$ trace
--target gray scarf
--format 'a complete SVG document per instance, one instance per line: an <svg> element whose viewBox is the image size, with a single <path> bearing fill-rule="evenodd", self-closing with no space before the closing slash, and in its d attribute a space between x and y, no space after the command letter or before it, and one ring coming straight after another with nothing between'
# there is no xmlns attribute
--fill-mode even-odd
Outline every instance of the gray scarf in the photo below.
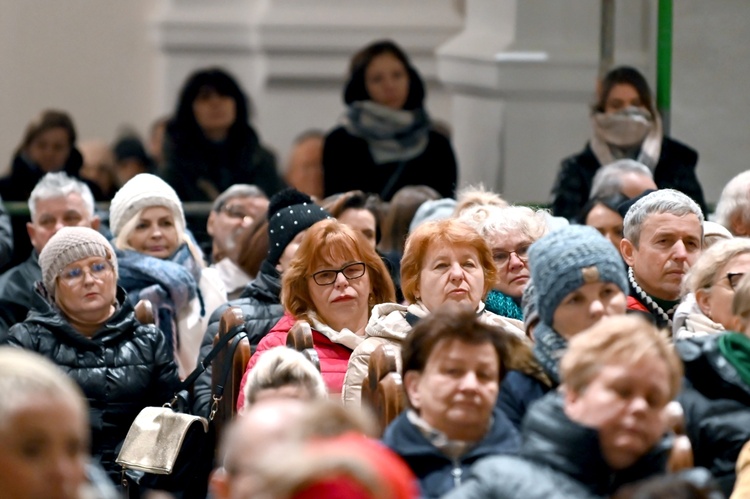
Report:
<svg viewBox="0 0 750 499"><path fill-rule="evenodd" d="M649 112L637 107L629 107L619 112L610 114L604 113L595 113L591 119L593 131L591 146L593 152L602 166L609 164L619 159L626 158L634 159L648 166L652 171L656 166L661 152L662 136L661 121L657 115L654 119Z"/></svg>
<svg viewBox="0 0 750 499"><path fill-rule="evenodd" d="M371 101L357 101L350 105L347 112L342 118L342 125L352 135L366 140L375 163L379 165L401 161L407 161L416 157L423 153L427 146L430 123L429 117L423 108L412 110L395 110Z"/></svg>
<svg viewBox="0 0 750 499"><path fill-rule="evenodd" d="M534 356L542 367L544 371L555 386L560 385L559 364L560 360L566 351L568 345L567 341L549 326L541 321L535 328L534 333L535 343L533 349Z"/></svg>

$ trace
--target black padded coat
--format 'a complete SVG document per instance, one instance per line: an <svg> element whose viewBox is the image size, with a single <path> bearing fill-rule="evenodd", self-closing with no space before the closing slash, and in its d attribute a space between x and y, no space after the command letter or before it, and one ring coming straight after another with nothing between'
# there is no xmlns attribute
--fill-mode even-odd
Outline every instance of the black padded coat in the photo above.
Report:
<svg viewBox="0 0 750 499"><path fill-rule="evenodd" d="M6 333L0 333L0 342L40 353L57 364L77 382L88 399L92 442L92 455L100 460L103 467L114 481L119 483L120 468L114 461L132 422L143 407L163 404L171 398L179 380L172 353L167 347L163 333L153 325L141 325L135 317L133 308L128 304L123 290L119 288L117 299L121 304L103 327L90 338L78 333L53 306L37 292L32 310L24 322L15 325Z"/></svg>

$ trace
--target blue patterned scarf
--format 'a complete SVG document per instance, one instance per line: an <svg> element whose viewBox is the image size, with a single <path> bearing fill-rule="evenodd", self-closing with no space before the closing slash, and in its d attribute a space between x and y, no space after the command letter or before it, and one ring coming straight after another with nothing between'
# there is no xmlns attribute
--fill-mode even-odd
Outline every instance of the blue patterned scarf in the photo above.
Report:
<svg viewBox="0 0 750 499"><path fill-rule="evenodd" d="M177 312L189 304L192 299L200 295L198 287L201 269L192 256L187 245L183 244L169 259L161 259L130 250L117 250L119 273L119 284L128 292L128 300L134 306L140 299L147 299L153 304L157 325L164 333L173 350L179 349L176 327Z"/></svg>
<svg viewBox="0 0 750 499"><path fill-rule="evenodd" d="M488 294L485 300L485 309L503 317L515 319L523 321L523 311L512 297L506 295L499 291L492 289Z"/></svg>
<svg viewBox="0 0 750 499"><path fill-rule="evenodd" d="M555 386L560 384L559 366L560 360L566 351L568 345L567 341L549 326L541 321L535 328L534 333L535 343L533 349L534 356Z"/></svg>

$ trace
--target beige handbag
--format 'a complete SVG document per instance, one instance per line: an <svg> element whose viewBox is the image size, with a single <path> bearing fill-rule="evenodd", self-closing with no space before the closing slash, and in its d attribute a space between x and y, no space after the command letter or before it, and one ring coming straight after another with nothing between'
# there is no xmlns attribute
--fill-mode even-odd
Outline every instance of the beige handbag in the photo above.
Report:
<svg viewBox="0 0 750 499"><path fill-rule="evenodd" d="M122 468L162 475L172 474L184 444L194 438L190 435L197 431L199 439L208 432L208 421L204 418L174 411L169 404L162 407L147 407L142 409L132 424L125 439L116 461ZM185 445L186 449L191 446Z"/></svg>

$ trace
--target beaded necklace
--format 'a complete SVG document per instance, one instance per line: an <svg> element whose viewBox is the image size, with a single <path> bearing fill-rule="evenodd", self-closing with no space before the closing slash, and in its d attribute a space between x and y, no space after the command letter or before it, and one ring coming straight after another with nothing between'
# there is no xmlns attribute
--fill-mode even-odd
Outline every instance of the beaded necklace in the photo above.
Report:
<svg viewBox="0 0 750 499"><path fill-rule="evenodd" d="M666 311L653 300L635 281L632 267L628 267L628 277L630 284L641 300L652 312L659 315L668 325L671 331L672 323L670 317L674 312L676 307L673 307Z"/></svg>

